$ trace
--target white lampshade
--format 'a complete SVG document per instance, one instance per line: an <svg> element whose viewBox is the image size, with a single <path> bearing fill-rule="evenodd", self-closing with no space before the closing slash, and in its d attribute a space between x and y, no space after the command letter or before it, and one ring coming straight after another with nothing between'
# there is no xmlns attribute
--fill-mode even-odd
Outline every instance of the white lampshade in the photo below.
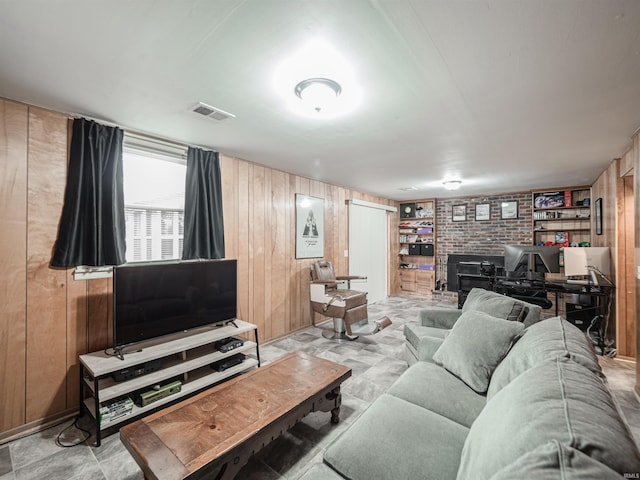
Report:
<svg viewBox="0 0 640 480"><path fill-rule="evenodd" d="M443 186L448 190L454 190L458 189L461 185L462 181L460 180L448 180L450 181L445 181L443 182Z"/></svg>
<svg viewBox="0 0 640 480"><path fill-rule="evenodd" d="M295 86L295 94L305 103L318 112L329 105L334 102L341 92L341 88L339 84L332 80L324 78L310 78L302 81Z"/></svg>

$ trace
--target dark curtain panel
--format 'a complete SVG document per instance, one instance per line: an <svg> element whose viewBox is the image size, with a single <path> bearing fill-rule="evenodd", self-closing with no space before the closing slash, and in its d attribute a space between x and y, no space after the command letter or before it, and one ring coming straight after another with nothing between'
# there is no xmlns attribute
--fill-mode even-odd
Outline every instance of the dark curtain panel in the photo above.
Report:
<svg viewBox="0 0 640 480"><path fill-rule="evenodd" d="M225 253L221 182L219 159L217 152L207 151L197 148L189 147L187 155L186 183L185 188L184 231L183 259L209 259L224 258Z"/></svg>
<svg viewBox="0 0 640 480"><path fill-rule="evenodd" d="M107 127L86 119L75 119L73 125L67 181L63 208L51 264L58 267L119 265L125 262L125 221L124 212L122 151L123 131L116 127Z"/></svg>

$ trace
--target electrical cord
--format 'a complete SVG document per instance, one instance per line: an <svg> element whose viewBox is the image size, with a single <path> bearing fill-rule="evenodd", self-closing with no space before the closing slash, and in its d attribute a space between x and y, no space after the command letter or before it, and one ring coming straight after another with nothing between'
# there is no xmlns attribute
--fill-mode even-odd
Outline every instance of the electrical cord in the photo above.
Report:
<svg viewBox="0 0 640 480"><path fill-rule="evenodd" d="M107 356L118 356L118 353L112 348L114 347L108 347L104 349L104 354Z"/></svg>
<svg viewBox="0 0 640 480"><path fill-rule="evenodd" d="M82 415L77 415L72 423L68 426L63 429L56 437L55 444L61 447L71 447L82 444L91 436L91 432L75 424ZM71 445L65 445L61 443L60 438L65 431L66 431L73 426L85 433L86 437L82 440L75 444ZM35 431L25 435L18 437L21 439L30 437L39 434L62 424L68 420L63 420L62 422L56 423L45 428L44 429Z"/></svg>
<svg viewBox="0 0 640 480"><path fill-rule="evenodd" d="M122 350L116 350L115 348L111 347L106 347L103 352L106 356L117 357L121 359L122 360L124 360L124 354L125 352ZM137 353L144 351L142 350L144 349L140 348L139 349L132 351L126 353Z"/></svg>
<svg viewBox="0 0 640 480"><path fill-rule="evenodd" d="M68 448L74 447L85 443L91 436L91 432L88 430L78 425L78 421L81 417L81 415L77 415L72 423L59 432L57 436L55 441L56 445L61 447ZM63 434L67 431L73 427L85 434L84 438L74 443L69 444L63 443L62 438Z"/></svg>

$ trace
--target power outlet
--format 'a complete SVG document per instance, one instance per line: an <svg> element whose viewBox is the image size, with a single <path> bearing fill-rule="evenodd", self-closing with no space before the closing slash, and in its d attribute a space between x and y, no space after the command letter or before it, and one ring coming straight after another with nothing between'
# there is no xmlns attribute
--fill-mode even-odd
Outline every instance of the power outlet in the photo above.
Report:
<svg viewBox="0 0 640 480"><path fill-rule="evenodd" d="M348 257L349 256L349 252L348 250L344 250L344 257ZM639 268L639 275L640 273L640 266Z"/></svg>

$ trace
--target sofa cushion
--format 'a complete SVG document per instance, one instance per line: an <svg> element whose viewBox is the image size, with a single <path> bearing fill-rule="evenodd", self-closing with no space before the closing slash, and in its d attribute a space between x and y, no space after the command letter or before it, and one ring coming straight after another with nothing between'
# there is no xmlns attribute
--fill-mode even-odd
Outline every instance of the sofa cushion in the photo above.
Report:
<svg viewBox="0 0 640 480"><path fill-rule="evenodd" d="M526 327L540 321L541 307L504 295L495 292L477 288L473 288L468 295L462 308L462 312L473 311L480 311L491 315L498 318L522 321Z"/></svg>
<svg viewBox="0 0 640 480"><path fill-rule="evenodd" d="M459 379L441 367L432 363L418 362L406 370L389 389L387 393L420 406L465 426L469 428L486 403L486 397L475 392Z"/></svg>
<svg viewBox="0 0 640 480"><path fill-rule="evenodd" d="M469 311L462 314L442 344L434 354L433 359L435 363L442 366L458 377L476 392L482 393L486 392L494 369L506 354L514 341L524 328L523 324L494 317L479 311Z"/></svg>
<svg viewBox="0 0 640 480"><path fill-rule="evenodd" d="M297 480L342 480L343 477L337 473L327 465L323 463L316 463L301 476Z"/></svg>
<svg viewBox="0 0 640 480"><path fill-rule="evenodd" d="M455 479L465 438L469 429L444 417L406 401L388 394L382 394L354 423L328 446L324 455L324 461L345 477L353 480L424 479L440 480Z"/></svg>
<svg viewBox="0 0 640 480"><path fill-rule="evenodd" d="M622 474L626 472L636 472L640 465L640 454L627 425L620 415L616 404L602 379L581 365L563 356L543 362L521 374L489 400L471 427L462 455L458 479L489 478L526 453L556 438L563 445L576 449Z"/></svg>
<svg viewBox="0 0 640 480"><path fill-rule="evenodd" d="M617 480L621 478L619 474L608 467L576 449L560 444L556 439L538 447L522 456L493 475L490 480L511 480L518 478L541 480Z"/></svg>
<svg viewBox="0 0 640 480"><path fill-rule="evenodd" d="M488 400L519 375L542 361L561 355L572 359L588 368L598 375L602 374L594 349L581 330L560 317L553 317L539 322L525 329L521 337L494 371L487 393Z"/></svg>

